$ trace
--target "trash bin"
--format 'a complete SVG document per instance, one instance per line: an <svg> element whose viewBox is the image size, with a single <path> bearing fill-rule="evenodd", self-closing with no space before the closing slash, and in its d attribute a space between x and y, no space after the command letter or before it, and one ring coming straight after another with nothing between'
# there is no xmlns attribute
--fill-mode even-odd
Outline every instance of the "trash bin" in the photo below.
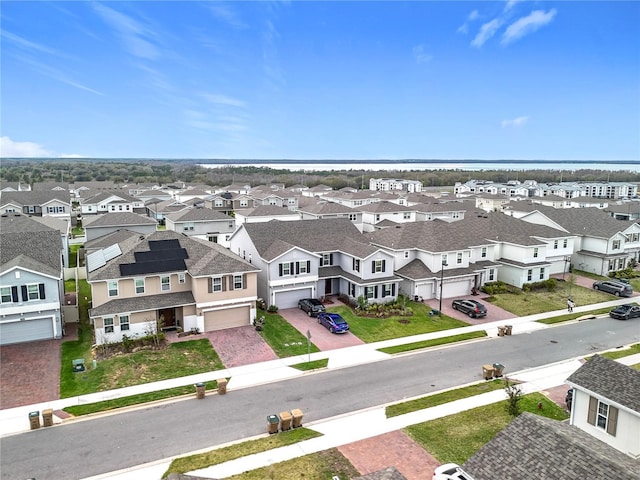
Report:
<svg viewBox="0 0 640 480"><path fill-rule="evenodd" d="M291 429L292 421L292 416L290 412L286 411L280 413L280 430L283 431L289 430Z"/></svg>
<svg viewBox="0 0 640 480"><path fill-rule="evenodd" d="M30 429L32 430L40 428L40 413L39 411L29 412Z"/></svg>
<svg viewBox="0 0 640 480"><path fill-rule="evenodd" d="M502 377L503 375L503 373L504 365L503 365L499 363L494 363L493 365L494 371L494 375L497 379L497 377Z"/></svg>
<svg viewBox="0 0 640 480"><path fill-rule="evenodd" d="M43 427L48 427L53 426L53 410L51 409L46 409L42 411L43 423Z"/></svg>
<svg viewBox="0 0 640 480"><path fill-rule="evenodd" d="M227 382L228 382L226 378L222 378L217 380L217 384L218 394L222 395L226 394L227 388Z"/></svg>
<svg viewBox="0 0 640 480"><path fill-rule="evenodd" d="M268 433L270 434L274 434L278 432L279 424L279 419L278 415L273 414L267 416L267 421Z"/></svg>
<svg viewBox="0 0 640 480"><path fill-rule="evenodd" d="M512 335L512 325L506 325L505 328L505 335Z"/></svg>
<svg viewBox="0 0 640 480"><path fill-rule="evenodd" d="M197 399L203 399L205 396L205 392L206 386L205 388L205 383L201 382L195 385L196 389L196 395Z"/></svg>
<svg viewBox="0 0 640 480"><path fill-rule="evenodd" d="M506 327L504 326L498 326L498 336L503 337L505 335L505 331Z"/></svg>
<svg viewBox="0 0 640 480"><path fill-rule="evenodd" d="M293 418L292 420L292 424L293 428L297 428L302 426L302 422L303 414L302 410L298 409L293 409L291 412Z"/></svg>
<svg viewBox="0 0 640 480"><path fill-rule="evenodd" d="M485 380L491 380L493 377L494 373L494 369L492 365L486 364L482 366L483 378Z"/></svg>

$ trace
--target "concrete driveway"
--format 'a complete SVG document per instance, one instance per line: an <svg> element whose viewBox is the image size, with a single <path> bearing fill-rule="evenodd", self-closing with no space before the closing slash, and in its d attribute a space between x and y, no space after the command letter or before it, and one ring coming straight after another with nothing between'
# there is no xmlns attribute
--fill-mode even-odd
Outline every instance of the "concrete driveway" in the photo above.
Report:
<svg viewBox="0 0 640 480"><path fill-rule="evenodd" d="M279 314L306 337L308 330L311 334L311 342L317 346L322 351L330 350L363 344L364 342L350 332L343 334L331 334L328 329L318 323L316 317L310 317L303 311L297 308L279 310Z"/></svg>
<svg viewBox="0 0 640 480"><path fill-rule="evenodd" d="M485 300L489 295L481 294L475 296L471 295L460 297L454 297L457 299L470 299L480 301L487 309L487 316L479 318L472 318L463 313L452 308L452 302L454 298L443 298L442 303L442 313L448 316L465 322L474 325L503 320L511 319L516 317L514 314L498 307ZM440 303L438 299L431 299L423 301L432 308L438 310Z"/></svg>

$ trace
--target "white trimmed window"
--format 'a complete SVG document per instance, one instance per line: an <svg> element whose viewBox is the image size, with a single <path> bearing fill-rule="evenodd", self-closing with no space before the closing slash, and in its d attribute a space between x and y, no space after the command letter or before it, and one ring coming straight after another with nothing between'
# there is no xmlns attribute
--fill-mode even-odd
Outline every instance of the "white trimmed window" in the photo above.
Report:
<svg viewBox="0 0 640 480"><path fill-rule="evenodd" d="M120 329L122 331L129 331L130 329L130 319L128 315L121 315L120 317L119 315Z"/></svg>
<svg viewBox="0 0 640 480"><path fill-rule="evenodd" d="M233 279L234 290L241 289L243 288L243 275L235 275L234 274Z"/></svg>
<svg viewBox="0 0 640 480"><path fill-rule="evenodd" d="M178 277L179 284L184 284L186 281L186 277L185 273L180 273L179 272Z"/></svg>
<svg viewBox="0 0 640 480"><path fill-rule="evenodd" d="M568 240L566 239L564 239L563 242L563 248L567 248L568 244Z"/></svg>
<svg viewBox="0 0 640 480"><path fill-rule="evenodd" d="M170 291L171 287L170 282L170 276L161 276L161 291Z"/></svg>
<svg viewBox="0 0 640 480"><path fill-rule="evenodd" d="M360 270L360 259L353 259L353 270L357 272L361 271Z"/></svg>
<svg viewBox="0 0 640 480"><path fill-rule="evenodd" d="M621 246L621 241L619 240L613 240L612 245L612 249L615 250L619 250Z"/></svg>
<svg viewBox="0 0 640 480"><path fill-rule="evenodd" d="M365 298L370 299L370 298L374 298L374 288L373 286L369 286L365 288Z"/></svg>
<svg viewBox="0 0 640 480"><path fill-rule="evenodd" d="M308 265L309 264L305 261L301 261L303 262L297 262L297 273L301 274L305 274L309 273L307 269ZM249 261L251 262L251 256Z"/></svg>
<svg viewBox="0 0 640 480"><path fill-rule="evenodd" d="M486 258L487 256L487 247L482 247L481 250L481 258Z"/></svg>
<svg viewBox="0 0 640 480"><path fill-rule="evenodd" d="M107 318L104 318L104 332L107 333L113 333L114 331L114 319L111 317Z"/></svg>
<svg viewBox="0 0 640 480"><path fill-rule="evenodd" d="M553 248L556 249L558 249L559 243L559 241L558 240L554 240Z"/></svg>
<svg viewBox="0 0 640 480"><path fill-rule="evenodd" d="M540 269L540 277L539 275L540 280L543 280L545 275L545 269L546 268L542 267Z"/></svg>
<svg viewBox="0 0 640 480"><path fill-rule="evenodd" d="M374 260L373 269L373 273L380 273L384 271L384 260Z"/></svg>
<svg viewBox="0 0 640 480"><path fill-rule="evenodd" d="M532 280L532 275L533 277L532 272L533 272L532 269L528 269L530 270L527 270L527 280L530 281Z"/></svg>
<svg viewBox="0 0 640 480"><path fill-rule="evenodd" d="M212 278L212 288L213 292L220 292L223 290L222 285L222 277L216 277Z"/></svg>
<svg viewBox="0 0 640 480"><path fill-rule="evenodd" d="M403 215L403 219L410 219L411 217L411 216L410 212L404 212Z"/></svg>
<svg viewBox="0 0 640 480"><path fill-rule="evenodd" d="M383 284L382 287L382 291L383 297L391 296L392 294L392 284Z"/></svg>
<svg viewBox="0 0 640 480"><path fill-rule="evenodd" d="M539 249L538 247L534 247L533 252L533 258L537 258L539 254Z"/></svg>
<svg viewBox="0 0 640 480"><path fill-rule="evenodd" d="M495 277L495 273L494 275L495 270L494 269L490 269L489 272L489 276L488 274L489 281L494 281Z"/></svg>
<svg viewBox="0 0 640 480"><path fill-rule="evenodd" d="M12 303L12 296L11 287L0 287L1 304L2 303Z"/></svg>
<svg viewBox="0 0 640 480"><path fill-rule="evenodd" d="M31 284L27 286L28 301L35 300L39 300L40 298L40 289L38 284Z"/></svg>
<svg viewBox="0 0 640 480"><path fill-rule="evenodd" d="M108 296L111 297L118 296L118 282L116 281L109 281L108 284Z"/></svg>
<svg viewBox="0 0 640 480"><path fill-rule="evenodd" d="M135 288L136 294L144 294L145 292L145 279L143 278L136 278L135 281Z"/></svg>
<svg viewBox="0 0 640 480"><path fill-rule="evenodd" d="M458 264L462 264L463 260L463 254L462 252L458 252L456 258L456 263Z"/></svg>
<svg viewBox="0 0 640 480"><path fill-rule="evenodd" d="M357 214L351 213L348 216L349 220L352 221L356 221L357 219Z"/></svg>

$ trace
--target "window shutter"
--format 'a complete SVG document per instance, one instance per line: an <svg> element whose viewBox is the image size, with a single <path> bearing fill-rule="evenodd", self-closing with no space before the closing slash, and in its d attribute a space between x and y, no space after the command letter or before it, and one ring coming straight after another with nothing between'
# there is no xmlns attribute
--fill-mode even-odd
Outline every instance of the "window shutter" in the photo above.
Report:
<svg viewBox="0 0 640 480"><path fill-rule="evenodd" d="M307 272L308 274L311 273L310 264L311 262L309 260L305 263L307 263Z"/></svg>
<svg viewBox="0 0 640 480"><path fill-rule="evenodd" d="M386 270L386 260L383 259L382 262L382 271L385 272Z"/></svg>
<svg viewBox="0 0 640 480"><path fill-rule="evenodd" d="M395 292L396 286L395 284L392 284L391 293L392 296L395 296Z"/></svg>
<svg viewBox="0 0 640 480"><path fill-rule="evenodd" d="M243 289L246 289L247 287L247 276L248 275L244 274L242 276Z"/></svg>
<svg viewBox="0 0 640 480"><path fill-rule="evenodd" d="M22 299L24 302L28 301L27 285L21 285Z"/></svg>
<svg viewBox="0 0 640 480"><path fill-rule="evenodd" d="M283 265L281 264L279 264L279 275L280 277L283 276Z"/></svg>
<svg viewBox="0 0 640 480"><path fill-rule="evenodd" d="M296 275L300 273L300 262L296 262L295 265L295 271Z"/></svg>
<svg viewBox="0 0 640 480"><path fill-rule="evenodd" d="M226 276L222 276L221 279L221 283L222 291L226 291Z"/></svg>
<svg viewBox="0 0 640 480"><path fill-rule="evenodd" d="M356 263L356 259L354 257L352 260L352 269L355 270L356 270L356 266L355 268Z"/></svg>
<svg viewBox="0 0 640 480"><path fill-rule="evenodd" d="M329 265L333 265L333 255L334 254L330 253L329 258Z"/></svg>
<svg viewBox="0 0 640 480"><path fill-rule="evenodd" d="M618 409L612 406L609 406L608 418L607 427L607 433L613 436L616 436L617 427Z"/></svg>
<svg viewBox="0 0 640 480"><path fill-rule="evenodd" d="M208 293L212 293L213 291L213 279L214 278L210 277L208 279Z"/></svg>
<svg viewBox="0 0 640 480"><path fill-rule="evenodd" d="M378 298L378 287L377 284L374 288L374 298Z"/></svg>
<svg viewBox="0 0 640 480"><path fill-rule="evenodd" d="M372 266L371 271L373 273L375 273L375 261L373 261L371 265Z"/></svg>
<svg viewBox="0 0 640 480"><path fill-rule="evenodd" d="M12 298L12 302L17 303L18 303L18 291L17 286L12 286L11 288Z"/></svg>
<svg viewBox="0 0 640 480"><path fill-rule="evenodd" d="M295 271L294 269L294 262L290 262L290 264L289 268L290 274L294 274L292 273ZM296 275L298 273L296 270Z"/></svg>
<svg viewBox="0 0 640 480"><path fill-rule="evenodd" d="M39 286L39 295L41 300L45 299L45 287L44 283L40 283Z"/></svg>
<svg viewBox="0 0 640 480"><path fill-rule="evenodd" d="M596 417L598 401L595 397L591 397L589 398L589 402L588 415L587 420L589 424L594 425L596 424Z"/></svg>

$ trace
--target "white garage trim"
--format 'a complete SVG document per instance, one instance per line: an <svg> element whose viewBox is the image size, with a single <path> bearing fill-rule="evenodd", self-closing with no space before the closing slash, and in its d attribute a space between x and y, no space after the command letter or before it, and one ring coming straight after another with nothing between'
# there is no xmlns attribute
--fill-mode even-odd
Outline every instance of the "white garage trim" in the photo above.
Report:
<svg viewBox="0 0 640 480"><path fill-rule="evenodd" d="M313 287L305 287L299 289L283 291L278 291L274 292L274 300L272 303L280 309L292 308L297 307L298 300L304 298L313 298Z"/></svg>
<svg viewBox="0 0 640 480"><path fill-rule="evenodd" d="M20 321L0 323L0 345L6 345L10 344L49 339L54 339L54 317L45 317L43 318L28 319Z"/></svg>
<svg viewBox="0 0 640 480"><path fill-rule="evenodd" d="M204 331L212 331L241 326L250 325L250 306L240 306L242 307L229 308L206 311L204 313Z"/></svg>

